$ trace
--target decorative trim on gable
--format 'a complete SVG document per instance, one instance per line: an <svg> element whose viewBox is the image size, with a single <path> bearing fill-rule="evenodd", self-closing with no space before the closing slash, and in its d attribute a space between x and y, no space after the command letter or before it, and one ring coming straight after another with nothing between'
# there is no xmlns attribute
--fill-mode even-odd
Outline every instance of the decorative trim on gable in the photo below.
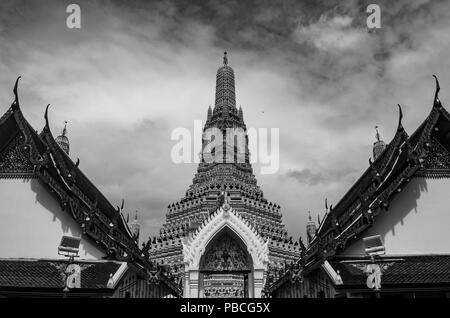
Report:
<svg viewBox="0 0 450 318"><path fill-rule="evenodd" d="M186 243L183 243L183 252L184 262L189 270L198 270L201 258L208 244L222 229L227 228L234 232L245 244L248 252L252 258L254 269L259 269L266 270L269 261L268 257L269 251L269 240L266 241L258 235L254 227L235 212L230 206L226 203L207 219L204 222L196 231L194 235L188 239Z"/></svg>

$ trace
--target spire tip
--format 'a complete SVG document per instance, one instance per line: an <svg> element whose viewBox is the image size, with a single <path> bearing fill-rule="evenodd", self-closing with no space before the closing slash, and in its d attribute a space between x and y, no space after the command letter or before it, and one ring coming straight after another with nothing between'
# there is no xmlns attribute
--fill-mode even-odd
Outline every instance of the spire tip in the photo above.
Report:
<svg viewBox="0 0 450 318"><path fill-rule="evenodd" d="M379 129L378 131L378 125L375 125L376 135L375 136L377 141L380 141L381 137L380 139Z"/></svg>

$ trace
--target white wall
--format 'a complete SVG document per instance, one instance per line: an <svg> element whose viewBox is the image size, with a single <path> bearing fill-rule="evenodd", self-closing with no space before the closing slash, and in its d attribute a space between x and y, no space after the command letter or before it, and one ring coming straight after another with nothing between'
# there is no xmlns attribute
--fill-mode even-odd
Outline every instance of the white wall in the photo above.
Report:
<svg viewBox="0 0 450 318"><path fill-rule="evenodd" d="M381 235L386 248L386 254L413 254L450 253L450 179L435 179L413 178L407 187L394 198L388 211L383 211L375 218L374 225L368 230L360 235L360 238L373 235ZM353 255L364 254L362 238L349 246L343 254L346 255Z"/></svg>
<svg viewBox="0 0 450 318"><path fill-rule="evenodd" d="M58 255L57 248L63 235L80 236L82 232L81 227L77 224L68 211L62 211L60 205L44 186L37 180L4 179L0 179L0 258L64 258ZM105 254L83 236L80 247L80 259L99 259Z"/></svg>

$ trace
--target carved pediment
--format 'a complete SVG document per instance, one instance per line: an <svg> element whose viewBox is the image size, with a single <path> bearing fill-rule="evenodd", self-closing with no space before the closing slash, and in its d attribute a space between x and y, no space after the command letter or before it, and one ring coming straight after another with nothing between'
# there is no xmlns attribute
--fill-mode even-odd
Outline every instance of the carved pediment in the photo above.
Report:
<svg viewBox="0 0 450 318"><path fill-rule="evenodd" d="M211 245L207 247L206 253L203 257L203 261L200 269L204 271L250 271L251 267L248 255L247 253L233 237L225 231L221 234L220 234Z"/></svg>
<svg viewBox="0 0 450 318"><path fill-rule="evenodd" d="M429 143L429 150L427 155L422 163L423 169L427 171L436 171L436 172L440 171L450 173L450 154L436 139L432 137Z"/></svg>
<svg viewBox="0 0 450 318"><path fill-rule="evenodd" d="M211 242L215 242L217 238L216 235L221 235L225 229L230 231L239 238L246 247L247 251L251 258L254 269L266 269L268 262L268 241L264 241L262 237L257 234L252 226L234 211L231 206L228 211L222 207L208 218L203 226L198 229L193 236L188 239L183 245L184 262L188 268L198 270L200 266L200 261L205 252L205 248Z"/></svg>
<svg viewBox="0 0 450 318"><path fill-rule="evenodd" d="M0 174L22 174L33 173L33 165L30 161L29 156L29 146L24 144L24 138L22 134L18 134L3 150L0 154Z"/></svg>

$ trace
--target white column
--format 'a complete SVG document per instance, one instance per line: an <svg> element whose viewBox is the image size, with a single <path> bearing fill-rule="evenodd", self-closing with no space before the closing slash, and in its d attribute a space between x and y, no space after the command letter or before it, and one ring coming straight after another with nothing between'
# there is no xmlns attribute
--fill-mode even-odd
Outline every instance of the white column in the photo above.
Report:
<svg viewBox="0 0 450 318"><path fill-rule="evenodd" d="M189 290L188 297L193 298L198 298L199 296L199 271L197 270L191 270L187 273L189 273L189 282L188 286Z"/></svg>
<svg viewBox="0 0 450 318"><path fill-rule="evenodd" d="M262 291L264 287L264 269L255 269L253 273L254 291L254 297L257 298L261 298Z"/></svg>

